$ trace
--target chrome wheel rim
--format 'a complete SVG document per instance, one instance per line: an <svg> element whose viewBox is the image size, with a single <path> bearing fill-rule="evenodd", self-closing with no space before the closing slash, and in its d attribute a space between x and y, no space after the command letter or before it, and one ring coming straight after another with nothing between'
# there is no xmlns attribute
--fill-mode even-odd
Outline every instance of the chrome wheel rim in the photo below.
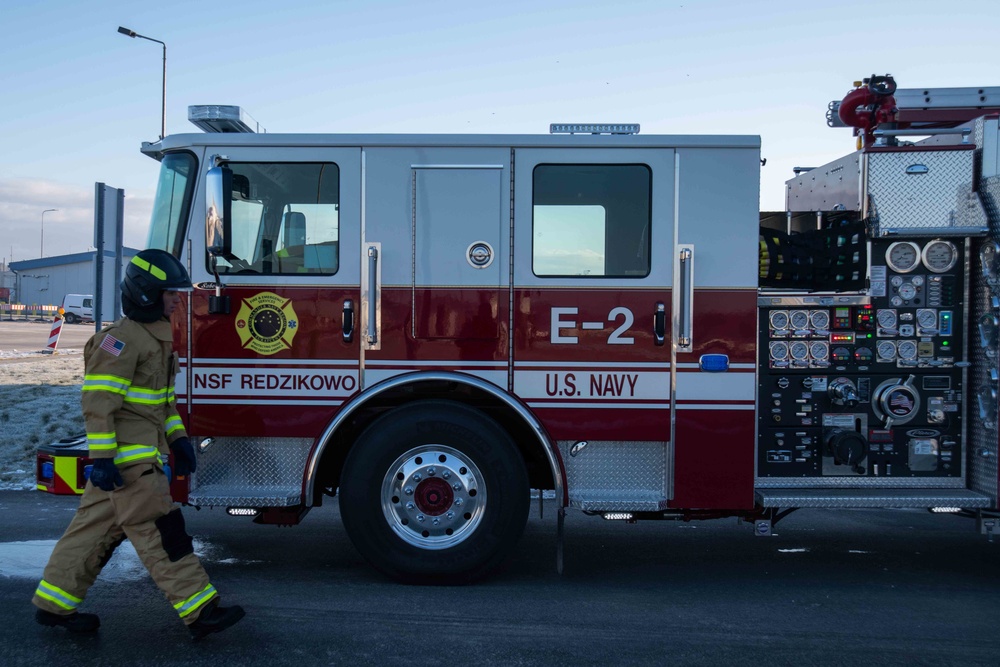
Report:
<svg viewBox="0 0 1000 667"><path fill-rule="evenodd" d="M470 458L458 450L442 445L425 445L406 451L387 470L381 487L381 500L383 515L394 533L408 544L423 549L436 550L452 547L468 539L482 522L486 506L487 496L482 474Z"/></svg>

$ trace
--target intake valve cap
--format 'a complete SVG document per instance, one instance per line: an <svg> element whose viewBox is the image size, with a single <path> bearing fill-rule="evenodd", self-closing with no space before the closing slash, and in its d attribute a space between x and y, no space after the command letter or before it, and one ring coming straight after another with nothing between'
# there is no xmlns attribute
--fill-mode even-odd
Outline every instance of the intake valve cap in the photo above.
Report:
<svg viewBox="0 0 1000 667"><path fill-rule="evenodd" d="M852 430L842 429L835 429L830 435L827 442L828 451L833 457L835 465L848 465L860 474L865 470L858 465L867 457L869 450L869 444L867 440L862 434Z"/></svg>

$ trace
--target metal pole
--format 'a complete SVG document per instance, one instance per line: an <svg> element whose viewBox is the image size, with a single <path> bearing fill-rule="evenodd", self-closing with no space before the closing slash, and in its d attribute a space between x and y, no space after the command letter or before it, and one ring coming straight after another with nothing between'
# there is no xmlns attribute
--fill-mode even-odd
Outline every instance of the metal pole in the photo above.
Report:
<svg viewBox="0 0 1000 667"><path fill-rule="evenodd" d="M166 46L165 42L149 37L137 33L131 29L119 26L118 33L133 38L139 38L158 43L162 46L163 52L162 83L161 108L161 130L160 139L162 140L165 136L165 102L166 80Z"/></svg>
<svg viewBox="0 0 1000 667"><path fill-rule="evenodd" d="M165 104L166 82L166 47L165 43L161 43L162 45L163 58L162 69L162 83L161 106L161 132L160 136L161 140L165 137Z"/></svg>
<svg viewBox="0 0 1000 667"><path fill-rule="evenodd" d="M42 212L41 218L40 233L40 258L44 258L44 217L45 213L50 212L54 212L59 209L47 209Z"/></svg>

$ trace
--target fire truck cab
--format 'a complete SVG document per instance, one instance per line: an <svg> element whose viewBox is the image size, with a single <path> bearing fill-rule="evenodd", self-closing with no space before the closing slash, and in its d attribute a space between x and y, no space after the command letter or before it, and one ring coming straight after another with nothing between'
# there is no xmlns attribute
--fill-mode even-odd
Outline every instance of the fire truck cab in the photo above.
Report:
<svg viewBox="0 0 1000 667"><path fill-rule="evenodd" d="M524 529L531 491L555 493L560 533L566 507L616 519L743 517L765 534L785 510L819 506L996 508L996 318L987 301L992 278L968 279L967 266L992 243L972 172L979 145L926 149L930 157L911 158L909 149L861 150L831 172L851 196L821 199L831 188L789 182L789 212L761 215L759 209L760 139L755 136L652 136L627 125L553 125L549 135L352 135L255 133L238 107L190 107L190 117L207 133L169 136L142 149L162 163L148 245L173 252L187 265L196 288L174 325L179 364L176 401L199 452L198 473L174 495L194 505L221 507L264 523L293 524L327 497L337 496L346 530L357 548L378 570L404 581L465 582L483 576L507 558ZM960 176L920 200L930 222L887 223L891 203L874 194L871 174L921 165L937 178L931 159L948 153L965 158ZM969 404L985 411L982 456L970 445ZM996 141L996 119L980 123L983 142ZM993 472L977 473L972 459L991 463ZM905 209L913 198L886 199Z"/></svg>

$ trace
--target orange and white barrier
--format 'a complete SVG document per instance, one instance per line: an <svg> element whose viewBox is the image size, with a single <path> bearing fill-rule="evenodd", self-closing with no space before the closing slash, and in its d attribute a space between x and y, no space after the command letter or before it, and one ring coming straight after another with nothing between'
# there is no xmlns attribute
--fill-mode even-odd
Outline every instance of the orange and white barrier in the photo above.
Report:
<svg viewBox="0 0 1000 667"><path fill-rule="evenodd" d="M62 314L57 312L53 320L47 346L43 353L48 354L55 354L57 347L63 322L62 318Z"/></svg>
<svg viewBox="0 0 1000 667"><path fill-rule="evenodd" d="M15 304L0 303L0 313L7 313L10 319L13 319L15 315L23 316L26 321L30 317L44 316L51 313L55 313L61 307L53 305L23 304L13 303Z"/></svg>

